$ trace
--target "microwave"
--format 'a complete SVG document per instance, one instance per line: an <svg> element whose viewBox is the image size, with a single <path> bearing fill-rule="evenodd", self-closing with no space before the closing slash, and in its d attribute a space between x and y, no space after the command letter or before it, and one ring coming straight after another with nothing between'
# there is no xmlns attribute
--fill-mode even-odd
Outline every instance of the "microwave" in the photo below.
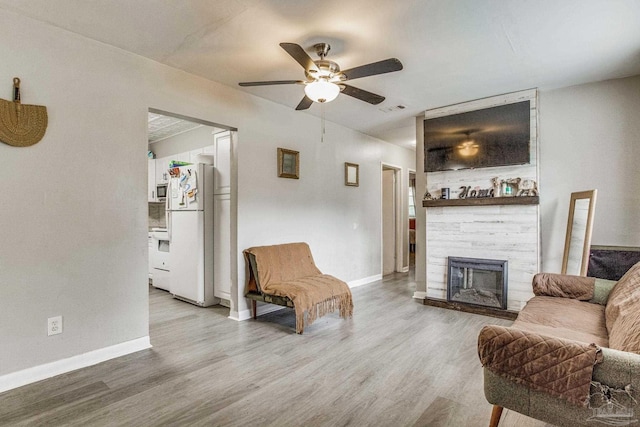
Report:
<svg viewBox="0 0 640 427"><path fill-rule="evenodd" d="M166 199L167 195L167 184L157 184L156 187L156 197L158 201L163 201Z"/></svg>

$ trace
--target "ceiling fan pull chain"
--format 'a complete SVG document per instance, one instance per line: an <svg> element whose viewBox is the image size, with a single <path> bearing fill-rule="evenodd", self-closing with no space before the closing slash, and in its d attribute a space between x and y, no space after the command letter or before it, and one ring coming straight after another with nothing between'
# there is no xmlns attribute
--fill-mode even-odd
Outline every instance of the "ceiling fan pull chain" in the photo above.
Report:
<svg viewBox="0 0 640 427"><path fill-rule="evenodd" d="M325 142L324 141L325 129L325 110L324 103L321 103L321 143Z"/></svg>

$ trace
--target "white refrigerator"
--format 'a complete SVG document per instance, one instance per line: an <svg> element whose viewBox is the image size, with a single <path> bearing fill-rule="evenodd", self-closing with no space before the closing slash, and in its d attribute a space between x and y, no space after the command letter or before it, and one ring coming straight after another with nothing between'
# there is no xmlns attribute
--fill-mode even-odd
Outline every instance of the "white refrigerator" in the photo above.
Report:
<svg viewBox="0 0 640 427"><path fill-rule="evenodd" d="M214 297L213 266L213 234L213 214L214 170L213 165L200 163L170 169L171 178L167 190L166 205L167 227L170 243L170 292L177 298L204 307L219 303L218 299Z"/></svg>

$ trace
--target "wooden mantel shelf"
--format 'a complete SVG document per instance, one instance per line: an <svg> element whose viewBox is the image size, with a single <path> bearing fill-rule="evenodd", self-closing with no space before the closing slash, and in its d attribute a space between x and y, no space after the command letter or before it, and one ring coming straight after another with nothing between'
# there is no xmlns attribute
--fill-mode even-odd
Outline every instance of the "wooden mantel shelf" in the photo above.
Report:
<svg viewBox="0 0 640 427"><path fill-rule="evenodd" d="M465 206L479 206L502 205L539 205L539 196L523 196L521 197L498 197L476 198L454 199L445 199L423 200L422 205L425 207L442 207Z"/></svg>

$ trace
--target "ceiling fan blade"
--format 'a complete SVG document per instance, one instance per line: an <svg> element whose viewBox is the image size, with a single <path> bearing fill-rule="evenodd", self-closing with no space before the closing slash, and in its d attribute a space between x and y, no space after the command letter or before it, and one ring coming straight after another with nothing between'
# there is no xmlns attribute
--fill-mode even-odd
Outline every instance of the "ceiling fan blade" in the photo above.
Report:
<svg viewBox="0 0 640 427"><path fill-rule="evenodd" d="M313 103L313 100L312 100L308 97L305 95L296 108L296 110L305 110L309 108Z"/></svg>
<svg viewBox="0 0 640 427"><path fill-rule="evenodd" d="M299 80L282 80L278 81L269 81L247 82L242 82L238 84L243 87L256 86L274 85L291 84L303 84L306 82Z"/></svg>
<svg viewBox="0 0 640 427"><path fill-rule="evenodd" d="M312 59L304 50L300 45L293 43L280 43L280 46L301 65L307 71L319 72L318 68Z"/></svg>
<svg viewBox="0 0 640 427"><path fill-rule="evenodd" d="M344 84L339 85L343 86L342 93L353 97L371 104L376 105L384 101L385 97L351 86Z"/></svg>
<svg viewBox="0 0 640 427"><path fill-rule="evenodd" d="M364 77L398 71L403 69L403 64L396 58L391 58L384 60L356 67L342 71L342 75L346 77L346 80L351 80Z"/></svg>

